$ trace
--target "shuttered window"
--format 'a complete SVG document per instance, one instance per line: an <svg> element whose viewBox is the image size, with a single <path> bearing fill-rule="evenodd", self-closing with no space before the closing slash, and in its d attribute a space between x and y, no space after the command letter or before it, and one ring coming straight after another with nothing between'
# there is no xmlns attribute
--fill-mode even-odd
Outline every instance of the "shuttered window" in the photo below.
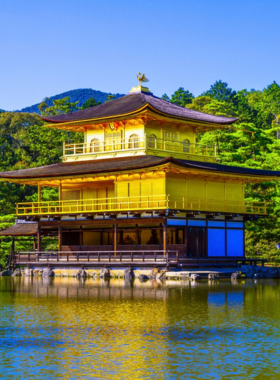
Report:
<svg viewBox="0 0 280 380"><path fill-rule="evenodd" d="M62 199L63 201L76 200L80 200L81 191L79 190L63 190L62 193Z"/></svg>

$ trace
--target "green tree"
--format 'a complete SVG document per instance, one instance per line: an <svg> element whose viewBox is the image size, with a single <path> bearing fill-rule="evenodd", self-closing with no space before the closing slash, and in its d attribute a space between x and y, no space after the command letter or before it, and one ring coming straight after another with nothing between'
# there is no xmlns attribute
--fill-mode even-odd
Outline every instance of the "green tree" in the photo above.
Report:
<svg viewBox="0 0 280 380"><path fill-rule="evenodd" d="M170 99L166 93L162 95L162 99L168 101L170 101Z"/></svg>
<svg viewBox="0 0 280 380"><path fill-rule="evenodd" d="M182 87L181 87L176 91L174 93L171 97L170 102L178 105L184 107L188 104L192 102L192 99L194 99L194 95L187 90L183 90L185 89Z"/></svg>
<svg viewBox="0 0 280 380"><path fill-rule="evenodd" d="M228 87L228 84L219 80L220 81L216 81L213 85L211 85L209 90L203 93L202 96L209 96L219 101L230 101L232 97L236 94L234 90L233 92L232 89Z"/></svg>
<svg viewBox="0 0 280 380"><path fill-rule="evenodd" d="M105 102L106 103L111 102L109 101L115 100L115 96L111 94L109 94Z"/></svg>
<svg viewBox="0 0 280 380"><path fill-rule="evenodd" d="M84 102L80 108L82 110L96 106L101 104L101 102L100 101L96 101L93 97L90 97L89 99Z"/></svg>
<svg viewBox="0 0 280 380"><path fill-rule="evenodd" d="M78 101L70 103L70 97L64 97L66 98L58 99L52 99L53 105L49 107L46 101L49 98L46 98L42 101L38 107L42 116L48 116L61 114L65 114L77 111L79 109L76 105L80 102Z"/></svg>

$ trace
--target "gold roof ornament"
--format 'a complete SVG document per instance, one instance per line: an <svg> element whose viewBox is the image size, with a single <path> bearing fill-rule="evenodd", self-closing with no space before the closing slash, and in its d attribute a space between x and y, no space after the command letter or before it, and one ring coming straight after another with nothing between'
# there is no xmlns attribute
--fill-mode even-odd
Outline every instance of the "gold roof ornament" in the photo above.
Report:
<svg viewBox="0 0 280 380"><path fill-rule="evenodd" d="M139 72L137 76L138 82L139 80L139 85L136 87L132 87L130 93L143 92L150 93L149 88L142 86L142 82L143 83L149 82L149 79L144 75L146 74L142 74Z"/></svg>
<svg viewBox="0 0 280 380"><path fill-rule="evenodd" d="M139 82L139 86L143 85L142 84L142 82L149 82L149 79L146 78L145 74L140 75L142 74L139 72L137 76L137 78Z"/></svg>

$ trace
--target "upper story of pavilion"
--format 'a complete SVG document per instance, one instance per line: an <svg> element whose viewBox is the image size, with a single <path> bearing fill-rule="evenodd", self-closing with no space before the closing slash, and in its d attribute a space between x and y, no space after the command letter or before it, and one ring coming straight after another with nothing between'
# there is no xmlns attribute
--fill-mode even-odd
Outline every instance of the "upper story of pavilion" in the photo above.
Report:
<svg viewBox="0 0 280 380"><path fill-rule="evenodd" d="M129 94L123 97L88 109L66 114L44 117L48 127L84 133L84 143L63 143L63 162L80 161L108 158L148 155L198 161L216 162L216 146L201 145L196 143L196 134L198 133L220 129L233 123L238 119L211 115L185 108L156 97L148 89L140 85L131 89Z"/></svg>

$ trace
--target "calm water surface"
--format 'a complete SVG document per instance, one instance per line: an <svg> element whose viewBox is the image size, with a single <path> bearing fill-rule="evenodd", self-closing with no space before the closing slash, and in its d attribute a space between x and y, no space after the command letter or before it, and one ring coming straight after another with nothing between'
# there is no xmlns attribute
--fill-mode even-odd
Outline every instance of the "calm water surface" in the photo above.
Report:
<svg viewBox="0 0 280 380"><path fill-rule="evenodd" d="M126 283L120 280L103 281L90 279L82 280L63 278L48 279L36 278L0 278L0 378L25 378L39 379L62 378L67 379L86 378L109 379L280 379L280 282L276 280L248 280L234 284L229 281L223 281L213 284L207 282L191 283L170 282Z"/></svg>

